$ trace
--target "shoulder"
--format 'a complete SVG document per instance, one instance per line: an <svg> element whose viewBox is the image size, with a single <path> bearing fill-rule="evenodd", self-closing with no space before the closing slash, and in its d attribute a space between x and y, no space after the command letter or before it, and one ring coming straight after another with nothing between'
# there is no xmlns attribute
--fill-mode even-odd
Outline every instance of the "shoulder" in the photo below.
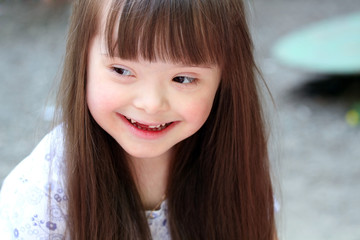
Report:
<svg viewBox="0 0 360 240"><path fill-rule="evenodd" d="M16 238L23 239L51 239L55 238L64 239L66 212L66 202L67 200L64 189L63 173L64 165L62 158L63 146L62 141L62 132L61 127L57 127L52 132L45 136L29 156L16 166L16 167L7 177L4 181L0 194L0 236L10 239Z"/></svg>
<svg viewBox="0 0 360 240"><path fill-rule="evenodd" d="M2 188L2 192L6 190L11 190L18 192L14 186L21 187L30 184L39 186L43 184L47 185L53 181L59 182L61 180L64 166L63 157L63 138L61 126L58 126L45 136L34 149L29 156L28 156L15 167L5 179ZM46 189L52 186L45 186Z"/></svg>

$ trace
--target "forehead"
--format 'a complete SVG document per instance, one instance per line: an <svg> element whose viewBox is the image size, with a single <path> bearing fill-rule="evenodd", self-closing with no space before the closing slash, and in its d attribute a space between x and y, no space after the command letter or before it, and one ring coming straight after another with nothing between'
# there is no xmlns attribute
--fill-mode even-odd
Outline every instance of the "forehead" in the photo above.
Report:
<svg viewBox="0 0 360 240"><path fill-rule="evenodd" d="M112 1L110 0L102 0L104 1L100 1L99 10L97 14L97 20L98 26L97 24L95 35L104 36L106 31L107 19L111 13L111 9Z"/></svg>
<svg viewBox="0 0 360 240"><path fill-rule="evenodd" d="M116 1L107 0L102 2L98 17L98 25L96 35L100 36L104 44L109 55L116 56L127 59L136 59L140 57L148 61L160 60L196 64L219 64L223 55L220 44L224 41L219 40L219 31L214 27L214 23L209 22L208 12L200 8L200 6L189 0L174 1L152 0L140 0L136 1L132 0Z"/></svg>

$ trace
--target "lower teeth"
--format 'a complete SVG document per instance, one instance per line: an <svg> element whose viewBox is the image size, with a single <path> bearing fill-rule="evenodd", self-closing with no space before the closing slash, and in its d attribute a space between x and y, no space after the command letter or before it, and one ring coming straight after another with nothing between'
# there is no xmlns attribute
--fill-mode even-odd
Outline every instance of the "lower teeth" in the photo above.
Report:
<svg viewBox="0 0 360 240"><path fill-rule="evenodd" d="M130 123L135 127L141 130L147 131L151 131L155 132L156 131L160 131L168 127L171 123L168 123L163 126L157 127L151 127L153 128L147 127L143 127L139 125L136 124L136 121L135 123L131 122L131 120L127 118L126 118L129 122Z"/></svg>
<svg viewBox="0 0 360 240"><path fill-rule="evenodd" d="M169 126L169 124L165 124L165 126L162 126L157 128L153 128L143 127L130 122L133 126L141 130L150 131L154 131L152 132L156 131L160 131L164 129Z"/></svg>
<svg viewBox="0 0 360 240"><path fill-rule="evenodd" d="M158 128L146 128L136 125L133 124L133 126L134 126L141 130L152 131L159 131L164 129L165 127L166 129L166 126Z"/></svg>

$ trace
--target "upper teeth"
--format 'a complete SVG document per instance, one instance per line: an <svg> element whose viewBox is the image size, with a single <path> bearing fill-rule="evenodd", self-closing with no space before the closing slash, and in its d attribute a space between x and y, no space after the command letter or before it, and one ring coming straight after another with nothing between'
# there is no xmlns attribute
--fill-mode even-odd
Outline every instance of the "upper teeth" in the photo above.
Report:
<svg viewBox="0 0 360 240"><path fill-rule="evenodd" d="M151 128L158 128L163 127L167 124L165 123L157 125L151 125L153 126L149 125L148 127ZM134 124L138 122L132 119L129 119L133 125Z"/></svg>
<svg viewBox="0 0 360 240"><path fill-rule="evenodd" d="M167 124L163 123L165 124L161 124L154 126L149 126L149 128L158 128L163 127Z"/></svg>

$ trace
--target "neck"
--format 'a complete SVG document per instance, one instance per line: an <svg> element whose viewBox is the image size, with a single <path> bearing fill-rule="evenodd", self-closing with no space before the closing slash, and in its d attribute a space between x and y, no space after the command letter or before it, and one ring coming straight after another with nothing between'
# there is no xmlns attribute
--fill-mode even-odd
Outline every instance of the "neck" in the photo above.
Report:
<svg viewBox="0 0 360 240"><path fill-rule="evenodd" d="M146 210L153 210L163 199L166 192L168 177L169 168L170 162L170 154L164 154L166 155L150 159L146 158L137 158L130 156L129 158L131 162L134 177L143 205Z"/></svg>

